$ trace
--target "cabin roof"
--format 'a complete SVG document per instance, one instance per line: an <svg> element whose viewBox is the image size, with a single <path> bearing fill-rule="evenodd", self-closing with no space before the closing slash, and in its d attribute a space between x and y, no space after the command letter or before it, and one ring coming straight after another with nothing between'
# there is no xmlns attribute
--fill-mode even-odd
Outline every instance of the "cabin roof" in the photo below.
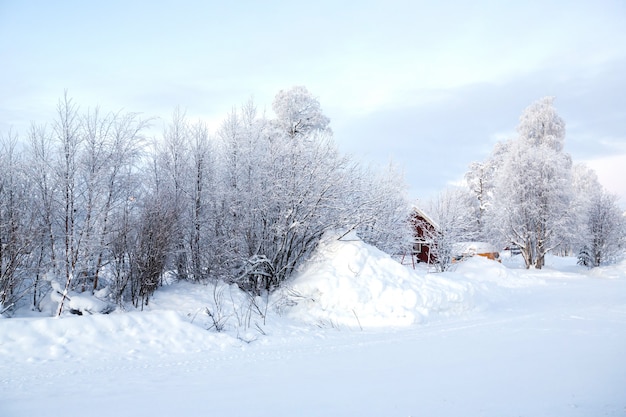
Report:
<svg viewBox="0 0 626 417"><path fill-rule="evenodd" d="M437 223L429 216L422 210L416 206L413 206L413 210L417 215L421 217L429 223L436 229L440 229Z"/></svg>

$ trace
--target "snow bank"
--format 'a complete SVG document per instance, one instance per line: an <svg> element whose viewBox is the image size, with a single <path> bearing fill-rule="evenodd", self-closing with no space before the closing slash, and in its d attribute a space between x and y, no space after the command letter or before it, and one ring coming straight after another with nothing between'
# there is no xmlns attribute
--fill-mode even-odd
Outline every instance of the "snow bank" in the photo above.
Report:
<svg viewBox="0 0 626 417"><path fill-rule="evenodd" d="M605 266L598 268L594 268L588 269L585 267L578 267L583 269L585 274L592 277L604 279L626 279L626 260L622 260L621 262L611 265Z"/></svg>
<svg viewBox="0 0 626 417"><path fill-rule="evenodd" d="M62 318L13 319L3 320L0 335L0 355L4 363L19 362L42 362L71 359L76 360L86 357L105 361L109 359L137 359L145 357L157 357L171 354L197 352L212 349L221 349L236 343L231 337L210 332L189 322L179 314L171 311L117 313L106 315L80 316L66 316Z"/></svg>
<svg viewBox="0 0 626 417"><path fill-rule="evenodd" d="M280 294L295 303L287 312L290 317L306 322L326 325L358 327L402 326L420 322L433 313L441 314L458 313L472 308L473 286L461 280L453 280L441 275L429 275L421 274L400 264L385 253L362 242L354 233L339 240L338 236L328 234L322 241L313 257Z"/></svg>
<svg viewBox="0 0 626 417"><path fill-rule="evenodd" d="M545 281L538 277L526 274L520 274L518 270L508 268L504 265L498 262L479 256L475 256L466 259L455 265L454 271L441 274L451 279L462 280L466 280L474 284L480 283L483 284L488 283L493 284L499 287L510 288L519 288L545 284Z"/></svg>

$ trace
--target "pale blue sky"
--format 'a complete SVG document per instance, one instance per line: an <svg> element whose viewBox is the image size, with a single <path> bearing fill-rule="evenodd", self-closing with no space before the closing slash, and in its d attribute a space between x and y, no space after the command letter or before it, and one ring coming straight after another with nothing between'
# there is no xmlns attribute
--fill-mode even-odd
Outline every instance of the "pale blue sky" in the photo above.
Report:
<svg viewBox="0 0 626 417"><path fill-rule="evenodd" d="M202 117L217 126L229 110L252 97L261 109L270 109L272 98L281 89L303 84L319 99L335 133L335 139L342 150L356 154L364 160L384 164L390 159L403 166L414 197L427 198L462 176L470 162L484 159L497 140L512 136L520 114L532 101L547 95L557 96L555 106L568 125L566 148L576 161L590 161L606 187L626 198L626 2L622 0L591 1L368 1L264 2L170 1L0 1L0 133L12 127L24 135L31 121L48 122L53 118L55 104L65 89L84 108L98 105L105 110L137 111L167 120L175 106L181 106L191 118Z"/></svg>

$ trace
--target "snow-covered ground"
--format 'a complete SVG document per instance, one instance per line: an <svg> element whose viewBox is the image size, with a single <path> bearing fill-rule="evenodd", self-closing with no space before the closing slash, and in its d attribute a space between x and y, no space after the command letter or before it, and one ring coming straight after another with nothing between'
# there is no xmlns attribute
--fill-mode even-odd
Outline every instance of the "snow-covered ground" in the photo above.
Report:
<svg viewBox="0 0 626 417"><path fill-rule="evenodd" d="M0 319L0 417L78 415L91 416L332 416L626 416L626 263L590 271L576 266L573 258L549 258L547 267L540 271L521 269L517 258L505 258L503 264L476 257L459 264L453 272L431 274L402 265L352 236L348 241L329 238L288 287L268 300L249 300L234 287L173 283L160 289L144 311L116 312L104 315ZM215 322L225 329L216 333Z"/></svg>

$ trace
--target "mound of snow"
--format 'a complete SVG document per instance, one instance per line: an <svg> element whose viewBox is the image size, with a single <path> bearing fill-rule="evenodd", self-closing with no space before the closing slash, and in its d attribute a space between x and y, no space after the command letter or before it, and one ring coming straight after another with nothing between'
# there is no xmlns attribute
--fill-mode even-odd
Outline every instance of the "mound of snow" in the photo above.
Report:
<svg viewBox="0 0 626 417"><path fill-rule="evenodd" d="M70 291L63 297L64 290L60 287L62 286L56 281L51 281L51 285L53 290L50 296L51 301L57 303L57 304L64 303L71 313L80 315L85 314L108 314L115 310L115 305L87 293L78 293ZM53 309L56 310L58 306Z"/></svg>
<svg viewBox="0 0 626 417"><path fill-rule="evenodd" d="M622 260L621 262L611 265L605 266L598 268L593 268L583 272L590 276L598 278L609 279L626 279L626 260Z"/></svg>
<svg viewBox="0 0 626 417"><path fill-rule="evenodd" d="M452 272L447 272L443 275L453 278L468 280L473 283L490 283L500 287L511 288L518 288L546 284L543 280L527 274L520 274L517 270L508 268L499 262L488 259L484 257L476 256L464 260L455 265L456 269Z"/></svg>
<svg viewBox="0 0 626 417"><path fill-rule="evenodd" d="M288 298L295 304L288 308L287 313L292 318L306 322L326 325L358 327L404 326L420 322L433 313L445 314L462 312L472 308L473 287L468 282L452 280L440 275L423 275L398 263L387 254L363 242L354 233L339 240L337 234L327 234L320 243L313 257L294 278L282 292L281 296Z"/></svg>
<svg viewBox="0 0 626 417"><path fill-rule="evenodd" d="M201 350L220 349L236 343L233 338L225 335L209 332L191 323L179 314L171 311L153 311L84 316L66 316L62 318L13 319L3 320L0 335L0 356L8 362L47 362L53 360L77 360L96 357L103 361L122 358L129 360L147 357L160 357L172 354L196 352ZM20 349L11 349L17 345Z"/></svg>

